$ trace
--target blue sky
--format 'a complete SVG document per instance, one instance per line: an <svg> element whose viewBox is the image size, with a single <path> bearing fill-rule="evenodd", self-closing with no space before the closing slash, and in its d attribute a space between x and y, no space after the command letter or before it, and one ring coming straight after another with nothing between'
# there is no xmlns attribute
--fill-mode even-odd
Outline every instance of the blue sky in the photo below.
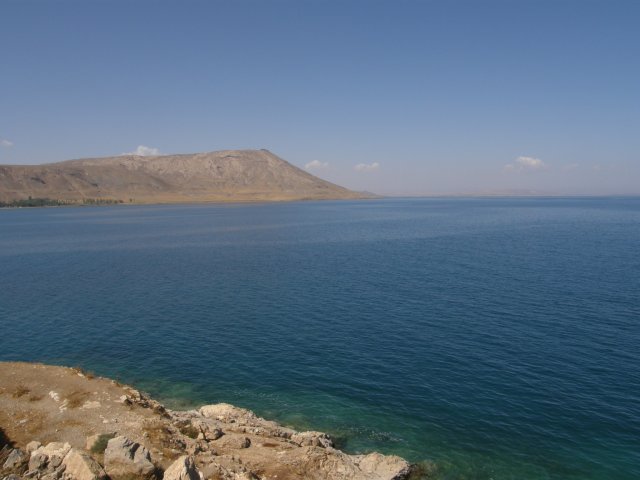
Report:
<svg viewBox="0 0 640 480"><path fill-rule="evenodd" d="M251 1L64 1L0 0L0 163L38 163L132 152L142 145L166 154L238 148L266 148L314 174L349 187L387 194L436 194L528 191L567 194L640 194L640 2L608 0L398 1L261 0Z"/></svg>

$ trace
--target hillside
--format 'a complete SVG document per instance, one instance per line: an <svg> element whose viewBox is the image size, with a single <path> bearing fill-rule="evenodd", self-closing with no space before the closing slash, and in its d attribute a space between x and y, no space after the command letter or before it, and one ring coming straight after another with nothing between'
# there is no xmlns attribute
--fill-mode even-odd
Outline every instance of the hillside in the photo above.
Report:
<svg viewBox="0 0 640 480"><path fill-rule="evenodd" d="M312 199L346 199L365 198L363 194L357 193L318 178L294 166L266 150L231 150L205 153L153 156L139 156L129 155L92 159L81 159L41 165L0 165L0 201L7 202L31 198L47 198L66 202L111 201L130 203L234 202L249 201L278 201Z"/></svg>

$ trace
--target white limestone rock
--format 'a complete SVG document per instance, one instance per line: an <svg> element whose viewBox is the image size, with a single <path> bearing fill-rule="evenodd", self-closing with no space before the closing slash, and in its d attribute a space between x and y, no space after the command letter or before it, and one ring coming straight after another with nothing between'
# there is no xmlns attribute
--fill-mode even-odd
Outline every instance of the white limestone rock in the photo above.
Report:
<svg viewBox="0 0 640 480"><path fill-rule="evenodd" d="M111 480L127 480L131 478L150 479L155 477L156 473L156 466L152 463L149 451L143 446L123 436L119 436L109 440L107 447L104 453L104 468Z"/></svg>
<svg viewBox="0 0 640 480"><path fill-rule="evenodd" d="M182 456L169 466L165 472L163 479L166 480L201 480L203 477L196 467L193 457L187 456Z"/></svg>
<svg viewBox="0 0 640 480"><path fill-rule="evenodd" d="M107 477L106 473L100 465L92 458L88 455L75 449L71 449L62 462L65 468L64 473L65 480L105 480Z"/></svg>

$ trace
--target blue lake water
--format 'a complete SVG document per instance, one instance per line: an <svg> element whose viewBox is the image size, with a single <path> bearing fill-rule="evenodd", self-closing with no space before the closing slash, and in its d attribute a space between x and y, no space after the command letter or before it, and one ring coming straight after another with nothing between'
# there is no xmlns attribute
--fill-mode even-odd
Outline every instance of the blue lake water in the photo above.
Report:
<svg viewBox="0 0 640 480"><path fill-rule="evenodd" d="M352 202L321 202L249 205L140 206L0 210L0 360L25 360L78 366L134 384L176 408L226 401L298 428L329 431L348 452L380 451L434 463L438 479L640 479L640 198L536 199L398 199Z"/></svg>

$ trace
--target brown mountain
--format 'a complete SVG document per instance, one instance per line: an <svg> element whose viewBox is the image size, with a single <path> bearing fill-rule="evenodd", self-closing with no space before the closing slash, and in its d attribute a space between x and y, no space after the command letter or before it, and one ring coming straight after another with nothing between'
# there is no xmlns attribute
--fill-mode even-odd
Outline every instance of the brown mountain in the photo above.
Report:
<svg viewBox="0 0 640 480"><path fill-rule="evenodd" d="M140 203L275 201L311 199L346 199L365 198L364 194L357 193L318 178L294 166L266 150L231 150L217 152L155 156L140 156L128 155L104 158L75 160L39 165L0 165L0 201L7 202L31 198L45 198L67 202L104 201L116 201Z"/></svg>

